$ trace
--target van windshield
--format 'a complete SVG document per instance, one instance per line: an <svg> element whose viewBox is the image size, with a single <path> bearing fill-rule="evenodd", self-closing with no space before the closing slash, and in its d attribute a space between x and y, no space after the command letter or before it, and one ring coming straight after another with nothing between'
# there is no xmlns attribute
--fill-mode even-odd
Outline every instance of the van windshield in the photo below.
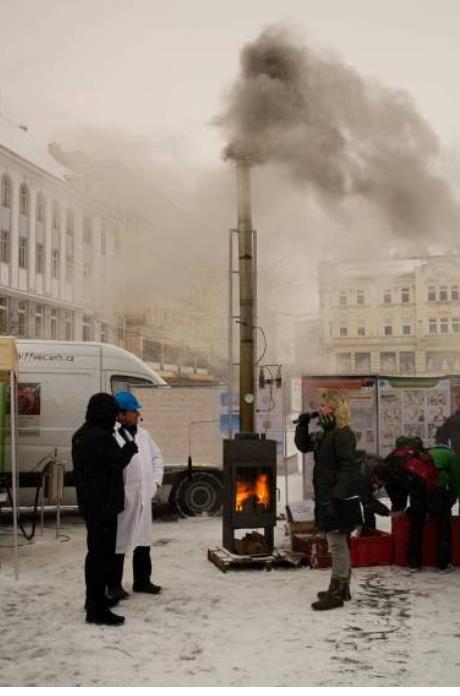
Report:
<svg viewBox="0 0 460 696"><path fill-rule="evenodd" d="M111 377L111 390L113 394L119 391L131 391L131 389L148 388L152 388L158 386L153 382L145 378L143 378L125 375L115 375Z"/></svg>

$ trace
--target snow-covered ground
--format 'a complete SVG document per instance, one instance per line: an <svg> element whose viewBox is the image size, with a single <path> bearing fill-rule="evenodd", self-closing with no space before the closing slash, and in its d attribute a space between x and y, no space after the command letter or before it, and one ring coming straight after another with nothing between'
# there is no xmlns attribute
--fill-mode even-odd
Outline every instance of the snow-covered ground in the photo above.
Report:
<svg viewBox="0 0 460 696"><path fill-rule="evenodd" d="M115 609L127 617L125 626L114 628L85 625L83 608L84 590L82 567L85 550L85 531L80 518L65 516L62 530L71 540L57 540L50 528L31 545L20 547L20 580L13 579L12 554L4 545L12 542L4 527L0 536L0 609L1 615L0 686L389 686L430 685L456 686L460 685L460 570L441 576L428 569L414 576L396 566L354 570L351 601L344 608L322 613L313 612L309 607L317 591L328 586L329 570L290 569L230 571L225 575L207 560L207 549L221 544L221 518L202 518L154 523L154 580L164 586L164 593L154 597L136 594ZM277 529L277 544L288 546L282 522ZM128 562L125 586L130 590L131 572Z"/></svg>

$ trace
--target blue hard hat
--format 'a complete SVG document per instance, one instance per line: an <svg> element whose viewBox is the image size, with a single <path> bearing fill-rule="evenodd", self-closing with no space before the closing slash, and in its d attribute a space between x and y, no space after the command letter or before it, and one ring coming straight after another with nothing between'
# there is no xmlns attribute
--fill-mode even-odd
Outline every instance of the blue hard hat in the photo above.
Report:
<svg viewBox="0 0 460 696"><path fill-rule="evenodd" d="M115 399L120 410L123 411L139 411L142 407L133 394L127 391L121 391L114 394Z"/></svg>

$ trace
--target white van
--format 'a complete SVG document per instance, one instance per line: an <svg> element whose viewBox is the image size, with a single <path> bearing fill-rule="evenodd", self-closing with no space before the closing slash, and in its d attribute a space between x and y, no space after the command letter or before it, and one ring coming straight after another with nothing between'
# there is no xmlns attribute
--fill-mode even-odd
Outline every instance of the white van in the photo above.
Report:
<svg viewBox="0 0 460 696"><path fill-rule="evenodd" d="M18 465L20 473L20 503L27 504L38 481L42 460L57 447L58 460L66 462L65 485L71 485L71 436L83 422L88 401L91 395L101 391L110 393L130 388L167 386L166 382L137 357L124 349L106 343L75 342L15 339L18 356ZM66 488L63 503L75 503L75 489Z"/></svg>

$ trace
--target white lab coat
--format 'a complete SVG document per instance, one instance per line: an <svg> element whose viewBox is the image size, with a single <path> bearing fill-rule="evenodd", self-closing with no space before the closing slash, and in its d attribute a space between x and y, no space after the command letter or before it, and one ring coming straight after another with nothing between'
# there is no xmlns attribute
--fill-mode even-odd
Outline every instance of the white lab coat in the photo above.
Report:
<svg viewBox="0 0 460 696"><path fill-rule="evenodd" d="M160 450L146 429L139 427L134 438L139 450L133 457L124 471L125 493L124 509L117 517L117 528L116 553L125 553L133 550L138 546L150 546L152 542L151 534L152 526L151 501L162 481L164 467L163 458ZM120 427L117 423L115 436L119 445L123 446L126 442L119 432Z"/></svg>

